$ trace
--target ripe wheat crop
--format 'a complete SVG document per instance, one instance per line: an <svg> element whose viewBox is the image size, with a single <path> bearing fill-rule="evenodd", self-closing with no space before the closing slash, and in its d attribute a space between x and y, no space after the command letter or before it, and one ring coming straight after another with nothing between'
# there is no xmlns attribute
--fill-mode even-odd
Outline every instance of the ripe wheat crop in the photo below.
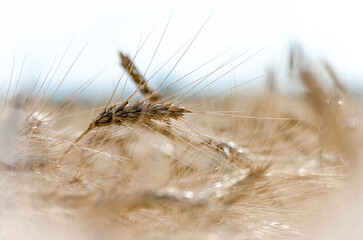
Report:
<svg viewBox="0 0 363 240"><path fill-rule="evenodd" d="M328 63L319 63L322 74L313 71L311 64L298 49L292 49L290 59L290 78L304 85L303 93L294 96L278 89L275 74L266 75L266 91L249 94L231 88L230 94L200 96L186 93L201 81L186 86L184 94L178 88L171 94L152 85L134 59L120 52L121 69L134 81L137 90L129 97L115 102L116 88L106 105L90 107L71 100L88 85L89 81L63 102L47 99L49 78L35 86L27 100L7 91L2 102L0 126L1 153L0 239L238 239L325 239L359 238L359 224L363 214L357 214L363 206L358 200L361 195L361 144L359 100L350 94ZM329 88L321 83L323 78L331 83ZM344 219L343 225L340 221L330 219ZM139 100L136 93L142 93Z"/></svg>

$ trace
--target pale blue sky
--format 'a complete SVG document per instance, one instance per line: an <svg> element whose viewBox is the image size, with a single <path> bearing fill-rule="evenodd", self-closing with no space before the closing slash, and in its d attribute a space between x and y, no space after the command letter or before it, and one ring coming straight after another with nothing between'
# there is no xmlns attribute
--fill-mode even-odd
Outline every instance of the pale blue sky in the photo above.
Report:
<svg viewBox="0 0 363 240"><path fill-rule="evenodd" d="M254 56L225 76L223 81L215 86L229 86L264 74L268 68L283 69L290 44L297 41L302 45L309 56L329 60L344 80L353 86L363 86L363 35L360 27L363 22L362 6L359 1L257 1L154 1L143 0L139 1L42 1L38 0L26 1L13 0L0 2L0 29L1 33L0 44L0 85L3 90L10 79L12 63L15 56L14 80L18 77L23 59L27 56L21 80L23 85L33 81L40 75L45 77L54 59L56 67L69 42L73 39L69 49L54 77L55 81L60 81L81 49L88 43L85 49L67 76L63 86L64 91L74 90L88 79L104 69L103 73L89 89L107 95L117 81L122 72L118 66L117 49L127 52L135 55L140 42L140 38L144 39L152 33L140 52L136 62L141 71L145 71L161 36L171 11L172 15L167 31L156 56L149 69L147 76L151 76L159 67L187 41L195 35L209 16L211 17L198 37L173 72L172 79L181 77L225 50L225 54L184 80L191 81L213 70L224 61L240 51L247 51L244 55L226 66L213 77L217 77L252 56ZM175 57L170 64L166 66L157 75L159 79L168 74L179 57Z"/></svg>

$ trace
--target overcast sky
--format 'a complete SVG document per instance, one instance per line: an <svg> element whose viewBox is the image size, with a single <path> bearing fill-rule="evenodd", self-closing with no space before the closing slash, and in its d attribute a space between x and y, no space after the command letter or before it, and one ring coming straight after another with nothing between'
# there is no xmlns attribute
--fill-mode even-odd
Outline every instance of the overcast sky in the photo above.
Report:
<svg viewBox="0 0 363 240"><path fill-rule="evenodd" d="M17 80L23 60L26 56L21 82L23 86L35 81L39 74L44 78L54 62L52 75L69 43L70 47L56 72L54 79L59 82L67 72L81 50L85 48L68 74L63 86L64 93L74 89L101 71L103 72L89 89L100 94L111 90L122 73L118 65L117 51L120 49L132 55L136 53L140 45L147 39L135 60L141 71L146 71L147 68L170 16L170 22L157 53L146 75L150 77L175 53L186 43L181 51L155 77L161 79L173 69L171 78L175 79L188 73L223 52L221 56L186 78L185 81L191 81L215 69L230 57L242 51L243 55L229 63L211 78L211 81L243 62L239 67L224 76L222 85L229 86L263 75L269 67L283 71L290 44L299 42L311 58L326 59L336 68L340 76L352 86L363 86L363 36L361 28L363 21L362 7L359 1L269 1L250 0L246 1L152 1L148 0L136 1L66 1L10 0L0 2L0 67L0 87L4 90L10 79L13 59L15 63L13 78ZM173 67L189 43L187 43L201 28L209 16L207 23L174 70Z"/></svg>

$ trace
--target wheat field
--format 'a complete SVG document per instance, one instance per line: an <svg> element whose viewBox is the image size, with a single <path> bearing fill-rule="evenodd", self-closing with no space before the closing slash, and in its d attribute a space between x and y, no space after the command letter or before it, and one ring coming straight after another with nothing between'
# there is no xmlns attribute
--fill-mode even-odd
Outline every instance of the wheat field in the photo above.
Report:
<svg viewBox="0 0 363 240"><path fill-rule="evenodd" d="M76 90L73 95L63 101L55 101L46 86L48 79L36 84L27 98L8 91L1 104L0 137L1 142L0 159L0 239L266 239L361 239L363 232L360 228L363 218L361 174L361 115L359 97L351 95L329 64L305 59L301 50L292 49L289 66L290 78L304 86L300 94L285 93L277 87L279 80L274 72L265 75L265 87L263 91L250 92L233 88L215 95L186 94L199 80L184 89L176 89L171 93L152 85L143 74L143 66L138 66L132 57L120 52L120 67L136 87L134 94L120 98L115 91L108 101L93 105L76 102L75 97L83 88Z"/></svg>

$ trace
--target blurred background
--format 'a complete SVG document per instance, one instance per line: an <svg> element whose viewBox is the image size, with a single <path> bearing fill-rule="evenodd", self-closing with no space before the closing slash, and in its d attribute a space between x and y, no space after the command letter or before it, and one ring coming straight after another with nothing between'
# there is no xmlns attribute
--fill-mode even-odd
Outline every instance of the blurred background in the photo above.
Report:
<svg viewBox="0 0 363 240"><path fill-rule="evenodd" d="M30 89L38 77L42 82L46 77L55 79L50 88L56 88L57 84L64 79L61 89L57 92L56 97L63 97L70 94L90 78L98 76L81 96L86 97L93 96L107 99L123 72L119 65L118 50L122 51L133 56L137 53L135 64L148 78L153 77L152 83L155 87L168 75L168 82L178 79L189 73L180 83L179 88L215 70L233 56L238 56L227 63L199 86L202 87L215 80L220 79L204 92L229 88L245 82L241 87L247 89L260 87L265 83L266 73L273 68L282 82L287 79L286 70L290 45L299 44L310 58L328 61L352 92L360 93L363 88L363 64L361 58L363 51L363 35L360 29L363 18L359 1L261 1L252 0L244 1L149 1L145 0L133 1L67 1L14 0L0 2L0 67L0 94L4 95L11 78L15 89L17 79L21 90ZM131 82L127 88L129 93L135 89ZM158 44L165 29L167 29L158 49ZM203 67L195 71L201 64Z"/></svg>

